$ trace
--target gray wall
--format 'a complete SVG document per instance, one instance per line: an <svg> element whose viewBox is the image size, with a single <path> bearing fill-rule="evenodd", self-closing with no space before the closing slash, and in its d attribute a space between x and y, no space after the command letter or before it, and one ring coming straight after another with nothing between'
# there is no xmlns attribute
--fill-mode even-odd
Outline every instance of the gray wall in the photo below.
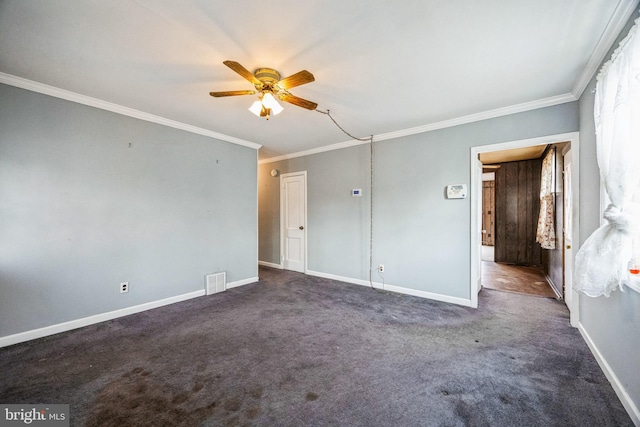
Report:
<svg viewBox="0 0 640 427"><path fill-rule="evenodd" d="M470 147L569 132L578 131L578 104L574 102L401 138L374 143L374 266L385 264L385 280L387 284L459 298L469 299L470 266L470 200L447 200L444 195L446 184L470 184ZM279 265L279 197L278 178L272 178L268 173L275 168L284 173L306 170L308 175L308 266L310 270L368 281L369 255L369 146L363 145L345 149L259 165L259 260ZM364 188L364 198L354 198L350 196L350 188ZM375 273L374 280L381 281Z"/></svg>
<svg viewBox="0 0 640 427"><path fill-rule="evenodd" d="M307 226L308 250L308 269L353 278L368 279L369 218L370 194L369 187L370 175L369 145L362 145L343 150L332 151L285 161L260 165L258 174L259 194L259 260L279 264L280 236L279 177L271 177L270 170L277 169L282 173L294 172L307 170L308 221ZM352 197L350 191L355 188L363 188L363 197Z"/></svg>
<svg viewBox="0 0 640 427"><path fill-rule="evenodd" d="M615 290L610 297L591 298L584 296L580 296L580 323L624 387L636 407L640 407L640 376L637 371L640 360L640 294L630 290L624 293ZM599 176L596 156L595 127L593 115L595 79L593 79L585 90L579 101L580 109L580 242L581 245L600 224L600 192ZM640 13L636 11L607 56L607 61L611 56L611 52L618 44L622 37L627 35L634 19L639 17Z"/></svg>
<svg viewBox="0 0 640 427"><path fill-rule="evenodd" d="M257 225L256 150L0 84L0 337L204 289L204 274L226 269L228 282L257 277ZM130 293L120 295L118 287L123 280L130 283Z"/></svg>

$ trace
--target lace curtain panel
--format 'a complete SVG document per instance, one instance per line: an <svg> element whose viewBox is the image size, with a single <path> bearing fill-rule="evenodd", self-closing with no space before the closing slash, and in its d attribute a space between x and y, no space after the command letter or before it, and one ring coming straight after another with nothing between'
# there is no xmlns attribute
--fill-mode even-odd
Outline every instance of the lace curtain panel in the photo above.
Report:
<svg viewBox="0 0 640 427"><path fill-rule="evenodd" d="M543 249L556 249L556 240L554 214L554 190L553 163L555 159L554 150L550 150L545 157L542 163L540 197L540 211L537 226L536 242L540 243Z"/></svg>
<svg viewBox="0 0 640 427"><path fill-rule="evenodd" d="M638 204L632 202L633 194L640 184L640 39L638 35L638 19L609 62L605 64L597 78L594 110L597 158L601 179L610 202L603 215L606 222L585 241L576 256L574 279L574 289L593 297L609 294L630 279L627 265L632 256L632 237L640 232L640 211Z"/></svg>

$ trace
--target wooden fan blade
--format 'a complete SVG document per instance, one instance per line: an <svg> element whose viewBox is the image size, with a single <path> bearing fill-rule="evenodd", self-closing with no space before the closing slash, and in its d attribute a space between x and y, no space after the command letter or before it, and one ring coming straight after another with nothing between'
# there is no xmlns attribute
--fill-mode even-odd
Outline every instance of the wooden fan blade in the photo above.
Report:
<svg viewBox="0 0 640 427"><path fill-rule="evenodd" d="M314 77L311 73L306 70L303 70L299 72L283 79L276 84L281 88L286 90L290 88L298 86L315 81Z"/></svg>
<svg viewBox="0 0 640 427"><path fill-rule="evenodd" d="M315 110L318 104L314 102L303 99L287 93L279 94L279 99L297 106L310 110Z"/></svg>
<svg viewBox="0 0 640 427"><path fill-rule="evenodd" d="M239 96L237 95L252 95L256 93L255 91L251 90L239 90L235 91L228 91L214 92L210 92L210 95L214 97Z"/></svg>
<svg viewBox="0 0 640 427"><path fill-rule="evenodd" d="M223 63L237 73L250 82L255 85L259 85L262 83L254 75L254 74L249 71L240 64L234 61L227 60L223 62Z"/></svg>

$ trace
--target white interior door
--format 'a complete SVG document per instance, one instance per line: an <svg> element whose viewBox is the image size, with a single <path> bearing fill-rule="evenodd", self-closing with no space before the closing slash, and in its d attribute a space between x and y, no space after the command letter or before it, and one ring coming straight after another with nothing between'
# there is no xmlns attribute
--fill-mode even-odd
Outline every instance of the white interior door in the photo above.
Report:
<svg viewBox="0 0 640 427"><path fill-rule="evenodd" d="M564 251L564 299L569 310L573 312L573 295L572 280L573 258L572 240L573 220L573 202L572 179L572 155L570 149L564 155L563 191L564 207L563 211Z"/></svg>
<svg viewBox="0 0 640 427"><path fill-rule="evenodd" d="M305 272L306 242L306 172L281 175L281 200L282 260L284 269L301 272Z"/></svg>

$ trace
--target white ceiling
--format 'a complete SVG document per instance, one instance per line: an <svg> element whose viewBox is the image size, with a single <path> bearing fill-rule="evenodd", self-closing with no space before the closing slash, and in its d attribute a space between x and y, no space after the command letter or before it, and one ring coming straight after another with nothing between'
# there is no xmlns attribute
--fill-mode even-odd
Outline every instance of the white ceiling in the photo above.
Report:
<svg viewBox="0 0 640 427"><path fill-rule="evenodd" d="M209 0L0 0L0 72L48 85L235 138L263 145L259 156L264 159L350 141L325 115L283 103L285 111L267 122L246 110L256 97L210 98L209 91L252 89L252 85L221 63L227 59L238 61L251 71L265 66L277 69L285 77L305 68L315 75L316 82L291 89L292 94L318 103L318 109L327 110L351 135L383 137L469 116L477 118L572 100L579 96L628 16L637 6L639 0L416 0L392 1L375 0L235 1Z"/></svg>

